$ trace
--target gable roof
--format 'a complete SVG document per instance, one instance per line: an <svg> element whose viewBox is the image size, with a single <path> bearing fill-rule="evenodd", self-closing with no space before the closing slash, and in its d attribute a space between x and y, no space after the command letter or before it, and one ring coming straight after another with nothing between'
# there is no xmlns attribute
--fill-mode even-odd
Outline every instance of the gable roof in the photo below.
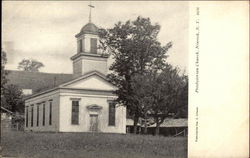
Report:
<svg viewBox="0 0 250 158"><path fill-rule="evenodd" d="M39 91L39 92L26 97L26 99L29 99L35 96L38 96L45 93L56 90L62 88L67 88L66 86L71 84L85 79L90 77L94 75L96 75L100 77L106 81L107 81L107 83L114 87L115 88L117 87L113 85L114 84L109 83L107 79L106 76L101 73L97 71L92 71L88 73L77 78L73 79L73 78L70 80L66 82L52 86L51 88L44 89L43 91Z"/></svg>
<svg viewBox="0 0 250 158"><path fill-rule="evenodd" d="M126 121L126 126L133 126L134 124L134 120L129 118L127 118ZM137 126L141 126L141 125L138 121Z"/></svg>
<svg viewBox="0 0 250 158"><path fill-rule="evenodd" d="M13 84L17 85L22 89L32 89L33 94L36 93L55 87L61 84L69 81L73 79L73 74L65 74L53 73L33 72L21 71L11 70L7 70L8 74L7 76L8 82L8 84Z"/></svg>
<svg viewBox="0 0 250 158"><path fill-rule="evenodd" d="M60 85L58 86L60 87L64 87L68 85L72 84L79 81L90 77L94 75L96 75L103 79L103 80L107 81L110 85L115 86L113 84L109 83L105 75L104 75L101 73L97 71L92 71L79 77L73 80L67 82Z"/></svg>

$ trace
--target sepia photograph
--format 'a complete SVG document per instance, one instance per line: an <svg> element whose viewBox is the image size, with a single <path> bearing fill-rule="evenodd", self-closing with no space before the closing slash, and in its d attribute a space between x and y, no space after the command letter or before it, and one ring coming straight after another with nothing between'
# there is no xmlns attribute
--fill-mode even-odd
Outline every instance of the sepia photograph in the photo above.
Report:
<svg viewBox="0 0 250 158"><path fill-rule="evenodd" d="M1 66L1 155L5 158L15 157L60 158L187 158L188 112L188 33L189 11L188 2L148 1L20 1L3 1Z"/></svg>

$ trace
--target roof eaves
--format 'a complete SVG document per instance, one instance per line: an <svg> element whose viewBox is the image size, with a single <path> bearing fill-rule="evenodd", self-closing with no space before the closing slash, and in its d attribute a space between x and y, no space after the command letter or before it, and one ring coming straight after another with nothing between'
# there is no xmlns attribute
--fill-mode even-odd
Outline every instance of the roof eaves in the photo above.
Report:
<svg viewBox="0 0 250 158"><path fill-rule="evenodd" d="M108 81L105 75L97 71L92 71L75 79L68 82L64 83L58 86L61 87L59 88L66 86L70 84L78 81L89 77L96 74L97 75L107 81Z"/></svg>
<svg viewBox="0 0 250 158"><path fill-rule="evenodd" d="M1 110L3 110L11 114L13 114L13 112L1 106Z"/></svg>
<svg viewBox="0 0 250 158"><path fill-rule="evenodd" d="M74 55L69 59L74 60L77 58L81 56L87 56L96 57L103 58L107 58L110 56L106 54L96 54L84 52L80 53L78 53Z"/></svg>
<svg viewBox="0 0 250 158"><path fill-rule="evenodd" d="M59 89L59 87L54 87L56 88L52 88L38 93L36 93L32 95L30 95L24 98L24 100L27 100L41 95L55 90Z"/></svg>

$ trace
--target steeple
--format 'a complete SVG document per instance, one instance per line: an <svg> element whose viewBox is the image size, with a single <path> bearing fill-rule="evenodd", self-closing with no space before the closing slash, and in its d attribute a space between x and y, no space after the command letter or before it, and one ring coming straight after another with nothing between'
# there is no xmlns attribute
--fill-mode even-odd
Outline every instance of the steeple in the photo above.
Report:
<svg viewBox="0 0 250 158"><path fill-rule="evenodd" d="M91 9L95 7L94 6L90 4L89 7L89 23L88 23L82 27L79 33L75 35L75 36L77 40L77 50L76 54L71 57L71 59L73 62L73 73L74 73L76 77L83 75L92 71L97 71L105 75L106 75L107 71L107 60L108 56L103 55L103 54L98 48L99 44L98 27L94 24L91 21Z"/></svg>

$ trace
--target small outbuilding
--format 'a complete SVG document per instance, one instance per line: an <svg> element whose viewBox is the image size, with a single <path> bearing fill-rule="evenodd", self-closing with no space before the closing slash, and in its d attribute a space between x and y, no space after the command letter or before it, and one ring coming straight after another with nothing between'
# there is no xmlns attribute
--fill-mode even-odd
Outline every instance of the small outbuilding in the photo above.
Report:
<svg viewBox="0 0 250 158"><path fill-rule="evenodd" d="M188 120L185 118L174 119L172 118L167 118L169 119L165 119L163 123L160 126L159 133L160 135L169 136L187 136L188 128ZM156 124L153 124L148 127L148 134L150 134L154 135L155 133Z"/></svg>

